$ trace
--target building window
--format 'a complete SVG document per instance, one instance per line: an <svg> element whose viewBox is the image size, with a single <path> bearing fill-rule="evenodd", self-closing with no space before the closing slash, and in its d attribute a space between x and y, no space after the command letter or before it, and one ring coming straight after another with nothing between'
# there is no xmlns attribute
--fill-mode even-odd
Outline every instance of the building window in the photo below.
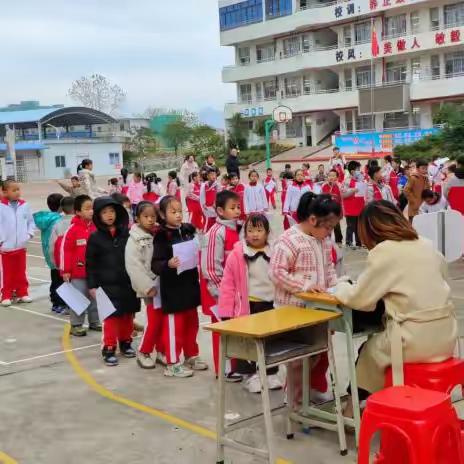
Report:
<svg viewBox="0 0 464 464"><path fill-rule="evenodd" d="M421 62L420 58L415 58L411 60L412 79L415 80L416 80L420 79L421 75Z"/></svg>
<svg viewBox="0 0 464 464"><path fill-rule="evenodd" d="M261 83L256 83L255 86L256 101L259 102L261 102L263 98L262 85Z"/></svg>
<svg viewBox="0 0 464 464"><path fill-rule="evenodd" d="M311 49L311 45L310 36L309 34L303 34L301 39L302 43L302 49L303 53L309 53Z"/></svg>
<svg viewBox="0 0 464 464"><path fill-rule="evenodd" d="M243 103L251 103L252 101L252 88L251 84L241 84L240 87L240 102Z"/></svg>
<svg viewBox="0 0 464 464"><path fill-rule="evenodd" d="M384 129L393 128L409 128L409 112L394 112L392 113L384 113L384 121L383 125Z"/></svg>
<svg viewBox="0 0 464 464"><path fill-rule="evenodd" d="M277 84L275 80L271 80L263 82L264 98L264 99L268 101L272 100L275 100L277 96Z"/></svg>
<svg viewBox="0 0 464 464"><path fill-rule="evenodd" d="M350 69L345 69L344 72L344 80L345 90L350 91L351 91L353 86L352 77L352 70Z"/></svg>
<svg viewBox="0 0 464 464"><path fill-rule="evenodd" d="M112 153L109 153L109 161L110 165L115 166L119 164L120 164L120 154L116 152Z"/></svg>
<svg viewBox="0 0 464 464"><path fill-rule="evenodd" d="M374 128L373 119L371 115L364 115L362 116L357 116L356 119L356 131L360 131L371 130Z"/></svg>
<svg viewBox="0 0 464 464"><path fill-rule="evenodd" d="M345 47L351 47L352 43L352 31L351 26L344 26L343 31L344 48Z"/></svg>
<svg viewBox="0 0 464 464"><path fill-rule="evenodd" d="M294 56L300 53L300 40L298 36L294 36L283 40L283 49L284 55L285 57L289 57Z"/></svg>
<svg viewBox="0 0 464 464"><path fill-rule="evenodd" d="M441 74L440 65L440 59L439 55L432 55L431 58L431 75L432 79L439 79Z"/></svg>
<svg viewBox="0 0 464 464"><path fill-rule="evenodd" d="M411 119L411 123L413 127L420 127L420 107L414 107L412 108Z"/></svg>
<svg viewBox="0 0 464 464"><path fill-rule="evenodd" d="M450 5L444 5L444 17L445 27L453 27L460 26L464 25L464 2L454 4Z"/></svg>
<svg viewBox="0 0 464 464"><path fill-rule="evenodd" d="M384 23L384 38L391 38L398 37L402 35L406 34L407 27L407 23L406 14L402 14L396 16L386 17Z"/></svg>
<svg viewBox="0 0 464 464"><path fill-rule="evenodd" d="M458 51L460 52L450 53L445 55L445 72L448 77L451 77L455 75L464 73L464 51Z"/></svg>
<svg viewBox="0 0 464 464"><path fill-rule="evenodd" d="M256 47L257 61L259 63L273 61L275 58L275 47L273 43L269 44L259 45Z"/></svg>
<svg viewBox="0 0 464 464"><path fill-rule="evenodd" d="M55 167L58 168L65 168L66 166L66 157L62 155L58 155L60 156L55 156Z"/></svg>
<svg viewBox="0 0 464 464"><path fill-rule="evenodd" d="M246 65L250 64L250 48L248 47L240 47L242 48L238 48L238 59L239 65Z"/></svg>
<svg viewBox="0 0 464 464"><path fill-rule="evenodd" d="M412 34L416 34L420 32L420 16L419 11L414 11L410 13L410 24L411 32Z"/></svg>
<svg viewBox="0 0 464 464"><path fill-rule="evenodd" d="M439 11L438 7L434 7L429 9L430 17L430 21L431 29L434 30L439 29L440 27L439 15Z"/></svg>
<svg viewBox="0 0 464 464"><path fill-rule="evenodd" d="M302 137L302 121L301 117L295 117L290 121L286 123L286 137L289 138L298 138Z"/></svg>
<svg viewBox="0 0 464 464"><path fill-rule="evenodd" d="M246 25L263 21L263 17L262 0L248 0L243 2L224 7L219 9L220 23L220 27L221 31L227 30Z"/></svg>
<svg viewBox="0 0 464 464"><path fill-rule="evenodd" d="M369 21L365 21L365 22L355 24L355 44L361 44L370 42L371 38L370 36L371 34L371 25Z"/></svg>
<svg viewBox="0 0 464 464"><path fill-rule="evenodd" d="M305 10L309 8L310 6L310 1L308 0L300 0L299 5L299 9L301 10Z"/></svg>
<svg viewBox="0 0 464 464"><path fill-rule="evenodd" d="M407 77L407 67L405 62L391 62L386 64L386 83L405 82Z"/></svg>
<svg viewBox="0 0 464 464"><path fill-rule="evenodd" d="M309 76L304 76L303 79L303 91L305 95L307 95L311 94L311 81Z"/></svg>
<svg viewBox="0 0 464 464"><path fill-rule="evenodd" d="M271 19L288 15L292 14L292 0L266 0L266 18Z"/></svg>
<svg viewBox="0 0 464 464"><path fill-rule="evenodd" d="M292 77L290 78L285 78L284 80L286 97L296 97L301 95L301 88L300 79L297 77Z"/></svg>
<svg viewBox="0 0 464 464"><path fill-rule="evenodd" d="M373 81L371 73L371 67L369 66L362 66L364 67L360 67L356 68L356 84L358 88L369 87ZM375 76L375 69L374 71L374 78Z"/></svg>

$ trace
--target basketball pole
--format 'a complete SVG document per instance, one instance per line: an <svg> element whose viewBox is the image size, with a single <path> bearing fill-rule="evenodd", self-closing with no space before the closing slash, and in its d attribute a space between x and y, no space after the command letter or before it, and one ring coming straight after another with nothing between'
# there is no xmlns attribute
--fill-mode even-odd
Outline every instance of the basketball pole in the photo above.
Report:
<svg viewBox="0 0 464 464"><path fill-rule="evenodd" d="M274 126L275 122L274 120L270 119L265 121L265 133L266 155L266 169L270 169L271 167L271 149L270 145L271 131Z"/></svg>

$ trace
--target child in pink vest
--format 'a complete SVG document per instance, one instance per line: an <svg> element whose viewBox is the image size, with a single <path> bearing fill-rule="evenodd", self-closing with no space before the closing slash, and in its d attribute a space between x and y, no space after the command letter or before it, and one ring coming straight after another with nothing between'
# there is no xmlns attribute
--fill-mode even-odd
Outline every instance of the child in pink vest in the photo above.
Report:
<svg viewBox="0 0 464 464"><path fill-rule="evenodd" d="M132 213L135 216L135 210L138 203L144 200L145 186L142 180L142 174L137 172L133 174L132 181L129 183L127 195L131 203Z"/></svg>

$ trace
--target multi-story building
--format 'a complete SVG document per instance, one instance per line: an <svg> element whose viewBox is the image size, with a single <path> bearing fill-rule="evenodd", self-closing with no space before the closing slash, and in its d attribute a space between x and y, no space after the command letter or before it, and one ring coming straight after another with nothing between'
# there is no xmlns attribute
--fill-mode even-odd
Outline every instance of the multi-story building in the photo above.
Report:
<svg viewBox="0 0 464 464"><path fill-rule="evenodd" d="M285 105L293 111L293 121L278 125L280 139L288 139L298 145L315 146L335 131L346 133L368 131L379 131L396 128L416 128L427 129L433 126L433 114L443 101L462 101L464 97L464 1L448 0L359 0L337 1L313 0L219 0L221 45L235 47L235 65L223 68L223 82L237 85L237 101L226 105L225 116L227 121L237 112L248 119L250 128L256 127L257 121L270 116L276 106ZM371 41L374 29L378 40L378 55L373 58Z"/></svg>

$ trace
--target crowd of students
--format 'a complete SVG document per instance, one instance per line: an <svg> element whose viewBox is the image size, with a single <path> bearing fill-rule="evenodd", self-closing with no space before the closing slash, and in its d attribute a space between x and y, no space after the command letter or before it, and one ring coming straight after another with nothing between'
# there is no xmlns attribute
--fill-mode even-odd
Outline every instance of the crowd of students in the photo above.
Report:
<svg viewBox="0 0 464 464"><path fill-rule="evenodd" d="M220 178L214 160L198 171L184 172L188 183L181 184L175 171L169 172L165 190L158 175L133 173L131 181L117 179L109 181L109 189L95 198L80 192L79 178L73 179L71 188L63 184L71 195L51 194L47 199L48 210L32 214L26 202L22 200L19 184L13 181L3 182L0 206L0 232L2 291L2 305L9 306L15 296L19 303L30 302L26 273L26 245L33 235L36 226L40 229L43 250L51 275L50 297L54 313L70 313L71 335L86 336L87 330L102 331L102 356L106 366L118 365L118 350L122 357L135 358L142 369L153 369L160 363L168 377L191 377L194 372L208 369L208 364L200 356L197 340L199 327L198 306L213 322L259 312L283 305L303 306L303 302L294 296L297 292L325 290L336 285L341 256L339 246L343 242L340 220L346 218L346 245L356 247L363 245L358 234L358 219L367 204L384 201L398 206L406 196L410 218L420 210L427 212L446 206L440 192L444 187L445 168L429 179L431 164L420 162L402 166L399 161L386 156L383 168L374 159L363 169L358 161L346 162L337 148L326 172L321 164L313 177L308 163L293 173L289 165L277 180L269 168L262 182L257 171L249 171L247 185L240 183L240 173L231 173ZM227 381L242 382L247 391L258 393L262 390L254 363L233 362L228 368ZM92 301L85 312L78 316L58 295L57 290L63 282L69 282ZM313 395L323 395L327 390L327 358L323 355L312 369L311 384ZM285 232L271 241L272 232L268 210L276 208L275 196L280 185ZM98 316L95 293L102 288L115 307L115 312L101 322ZM140 345L133 347L134 318L143 300L147 317ZM176 245L191 242L191 260L199 263L184 270L180 258L175 253ZM268 380L270 389L282 388L282 382L275 370L269 370ZM212 347L215 373L218 374L219 339L213 334Z"/></svg>

